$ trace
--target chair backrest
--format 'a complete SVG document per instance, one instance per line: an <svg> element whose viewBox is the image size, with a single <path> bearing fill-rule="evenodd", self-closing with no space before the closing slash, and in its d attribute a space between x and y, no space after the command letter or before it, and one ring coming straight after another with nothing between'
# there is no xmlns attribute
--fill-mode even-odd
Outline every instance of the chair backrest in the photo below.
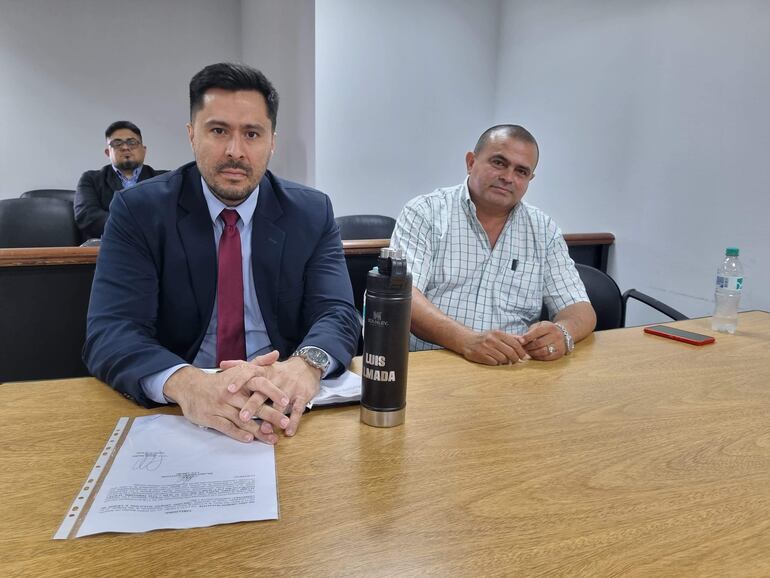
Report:
<svg viewBox="0 0 770 578"><path fill-rule="evenodd" d="M344 240L361 239L389 239L395 226L395 219L391 217L382 215L348 215L344 216L340 216L335 219L340 229L341 237Z"/></svg>
<svg viewBox="0 0 770 578"><path fill-rule="evenodd" d="M51 198L20 198L0 200L0 248L76 246L80 243L80 235L74 220L73 203L64 200Z"/></svg>
<svg viewBox="0 0 770 578"><path fill-rule="evenodd" d="M614 329L624 326L624 310L621 292L614 280L609 276L596 268L576 262L576 268L585 286L590 301L596 313L597 321L596 330Z"/></svg>
<svg viewBox="0 0 770 578"><path fill-rule="evenodd" d="M35 190L30 190L22 193L21 198L38 198L42 197L47 198L53 198L65 200L74 203L75 190L55 189L37 189Z"/></svg>

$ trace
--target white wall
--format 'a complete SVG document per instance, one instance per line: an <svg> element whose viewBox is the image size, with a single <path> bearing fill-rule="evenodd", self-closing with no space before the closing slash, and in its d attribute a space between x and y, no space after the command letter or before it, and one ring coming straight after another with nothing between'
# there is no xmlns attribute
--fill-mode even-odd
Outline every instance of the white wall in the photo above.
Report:
<svg viewBox="0 0 770 578"><path fill-rule="evenodd" d="M113 120L126 117L143 127L149 164L170 169L192 158L185 133L188 78L207 63L223 60L243 60L266 71L282 93L278 148L272 167L283 176L315 184L333 197L337 214L372 212L396 216L407 199L464 178L463 157L482 129L496 122L517 122L531 129L541 144L542 158L527 199L552 214L565 232L612 231L618 239L609 265L621 288L637 287L695 316L710 314L714 271L725 245L739 245L747 272L743 308L770 308L770 230L766 223L770 207L770 111L770 3L763 0L663 0L644 2L489 0L471 3L454 0L291 0L227 0L223 2L162 0L0 0L0 199L37 187L72 188L83 170L104 165L102 130ZM631 310L631 322L652 320L641 307Z"/></svg>
<svg viewBox="0 0 770 578"><path fill-rule="evenodd" d="M333 198L336 214L375 213L396 216L406 200L440 186L456 184L464 177L464 155L493 116L499 0L428 0L316 0L316 185Z"/></svg>
<svg viewBox="0 0 770 578"><path fill-rule="evenodd" d="M549 0L506 0L503 4L495 120L519 122L531 129L541 144L541 162L527 198L553 216L565 232L611 231L617 236L610 270L623 290L634 286L676 307L689 316L711 315L715 270L726 246L740 246L747 279L741 308L770 309L770 162L770 2L742 0L729 3L699 0L624 2ZM640 305L630 310L630 323L658 319Z"/></svg>
<svg viewBox="0 0 770 578"><path fill-rule="evenodd" d="M243 0L241 17L242 61L261 70L271 81L279 93L280 100L277 127L276 149L269 168L284 178L312 185L315 177L315 21L314 0Z"/></svg>
<svg viewBox="0 0 770 578"><path fill-rule="evenodd" d="M83 170L102 167L108 161L104 155L104 130L113 120L128 119L139 125L148 148L147 163L157 168L173 168L192 159L185 128L189 115L187 88L192 75L208 63L240 59L240 2L236 0L190 0L183 2L176 0L0 0L0 112L0 198L16 197L23 191L35 188L73 188Z"/></svg>

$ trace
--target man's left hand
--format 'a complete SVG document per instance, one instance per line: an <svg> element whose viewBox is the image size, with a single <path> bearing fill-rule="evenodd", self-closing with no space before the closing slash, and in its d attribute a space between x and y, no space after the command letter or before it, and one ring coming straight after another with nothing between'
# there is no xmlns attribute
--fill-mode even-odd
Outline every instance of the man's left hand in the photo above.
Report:
<svg viewBox="0 0 770 578"><path fill-rule="evenodd" d="M290 421L284 431L287 436L294 436L298 429L299 423L308 402L312 400L319 392L320 386L321 371L311 366L299 357L291 357L287 360L282 362L275 362L274 352L263 356L259 356L250 362L238 361L224 361L220 364L222 369L227 369L242 363L250 363L266 367L267 373L266 377L289 397ZM257 402L250 399L242 409L251 415L258 407ZM247 388L251 384L246 384Z"/></svg>
<svg viewBox="0 0 770 578"><path fill-rule="evenodd" d="M524 342L524 349L533 359L542 360L555 360L560 358L566 353L566 346L563 332L553 323L549 321L541 321L530 326L526 333L521 336Z"/></svg>

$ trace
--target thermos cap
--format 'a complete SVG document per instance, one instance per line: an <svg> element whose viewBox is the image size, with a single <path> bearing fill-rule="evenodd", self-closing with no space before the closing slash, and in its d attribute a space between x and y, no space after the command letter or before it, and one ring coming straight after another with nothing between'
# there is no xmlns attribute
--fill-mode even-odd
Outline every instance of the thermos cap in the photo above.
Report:
<svg viewBox="0 0 770 578"><path fill-rule="evenodd" d="M385 247L380 249L380 258L403 259L404 257L403 251L401 249L389 247Z"/></svg>

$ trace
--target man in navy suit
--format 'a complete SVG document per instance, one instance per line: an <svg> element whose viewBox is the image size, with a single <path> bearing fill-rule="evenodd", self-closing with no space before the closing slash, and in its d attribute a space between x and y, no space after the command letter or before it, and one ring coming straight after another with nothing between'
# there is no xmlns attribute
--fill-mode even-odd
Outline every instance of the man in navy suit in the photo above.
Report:
<svg viewBox="0 0 770 578"><path fill-rule="evenodd" d="M84 359L92 374L144 406L175 402L192 423L213 428L242 441L277 442L277 429L294 436L306 403L318 393L320 377L344 371L355 351L361 330L330 199L318 191L280 179L266 169L274 149L278 96L268 78L248 66L223 63L206 67L190 80L191 122L186 126L196 161L115 195L101 246L90 301ZM220 373L203 372L205 368L224 368Z"/></svg>

